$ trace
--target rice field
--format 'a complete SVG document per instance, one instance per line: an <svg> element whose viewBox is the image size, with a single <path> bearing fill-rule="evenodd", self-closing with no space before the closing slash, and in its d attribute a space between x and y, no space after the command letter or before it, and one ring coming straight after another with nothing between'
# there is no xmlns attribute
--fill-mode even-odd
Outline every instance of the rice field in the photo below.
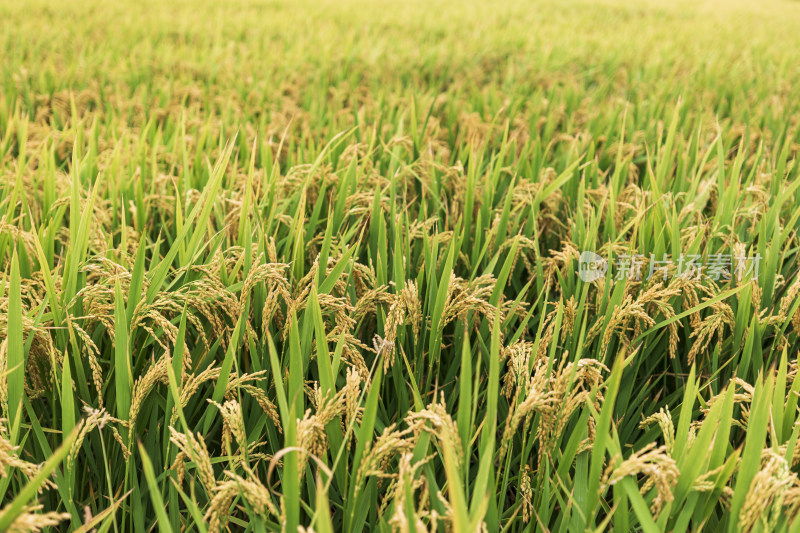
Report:
<svg viewBox="0 0 800 533"><path fill-rule="evenodd" d="M31 0L0 7L0 531L161 532L360 532L800 531L800 296L800 3L789 1L470 1L258 0L108 2Z"/></svg>

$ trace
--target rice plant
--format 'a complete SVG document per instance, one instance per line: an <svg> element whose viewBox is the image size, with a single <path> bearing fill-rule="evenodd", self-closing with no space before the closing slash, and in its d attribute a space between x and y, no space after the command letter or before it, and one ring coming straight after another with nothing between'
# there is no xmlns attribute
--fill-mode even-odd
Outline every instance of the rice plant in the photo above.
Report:
<svg viewBox="0 0 800 533"><path fill-rule="evenodd" d="M0 531L162 532L503 531L800 531L800 371L800 177L797 163L800 150L800 5L790 1L742 2L500 2L236 1L110 2L32 0L0 7L0 327Z"/></svg>

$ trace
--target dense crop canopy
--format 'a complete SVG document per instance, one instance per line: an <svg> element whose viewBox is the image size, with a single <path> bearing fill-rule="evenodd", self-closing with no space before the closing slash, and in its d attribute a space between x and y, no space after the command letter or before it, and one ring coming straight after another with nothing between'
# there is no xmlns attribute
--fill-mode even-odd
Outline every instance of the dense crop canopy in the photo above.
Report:
<svg viewBox="0 0 800 533"><path fill-rule="evenodd" d="M795 2L494 2L240 1L56 2L34 0L0 6L0 530L105 531L598 531L800 531L800 371L800 238L800 98L800 5Z"/></svg>

